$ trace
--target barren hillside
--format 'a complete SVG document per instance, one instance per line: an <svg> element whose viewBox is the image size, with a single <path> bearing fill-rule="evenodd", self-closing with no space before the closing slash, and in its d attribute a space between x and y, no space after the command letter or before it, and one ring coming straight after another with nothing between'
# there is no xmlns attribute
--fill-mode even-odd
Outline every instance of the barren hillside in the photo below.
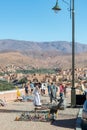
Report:
<svg viewBox="0 0 87 130"><path fill-rule="evenodd" d="M71 64L72 64L71 60L72 60L71 54L72 48L72 44L70 42L62 41L44 42L33 42L27 41L9 40L0 40L0 65L5 65L5 66L9 64L24 65L22 66L26 65L31 67L40 68L54 68L58 67L67 68L71 68ZM87 45L85 44L75 43L75 66L80 66L78 67L87 66L87 56L86 58L87 52Z"/></svg>
<svg viewBox="0 0 87 130"><path fill-rule="evenodd" d="M19 52L7 52L5 53L1 53L0 56L0 65L5 65L5 66L9 64L13 64L22 66L25 65L32 67L39 68L54 68L58 67L67 68L71 68L71 62L72 64L71 59L72 59L71 55L67 54L69 55L62 55L50 56L46 54L45 57L43 54L42 58L35 57L29 56L24 55ZM75 56L75 66L81 67L86 66L87 66L87 56L86 58L87 53L83 53L85 54L79 54Z"/></svg>

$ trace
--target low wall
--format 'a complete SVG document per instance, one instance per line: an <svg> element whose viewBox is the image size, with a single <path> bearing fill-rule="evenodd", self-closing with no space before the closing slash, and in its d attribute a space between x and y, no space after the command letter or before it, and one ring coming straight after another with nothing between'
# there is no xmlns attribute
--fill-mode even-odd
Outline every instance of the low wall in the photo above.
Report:
<svg viewBox="0 0 87 130"><path fill-rule="evenodd" d="M17 90L11 90L7 91L4 91L0 92L0 99L5 100L8 102L9 101L11 101L17 99ZM25 93L24 89L19 89L20 93L25 94Z"/></svg>
<svg viewBox="0 0 87 130"><path fill-rule="evenodd" d="M17 90L10 90L8 91L4 91L0 92L0 99L4 100L8 101L6 102L12 101L16 99L17 99ZM66 97L68 97L70 95L71 91L71 89L67 88L66 93ZM25 95L25 92L24 87L23 89L19 89L20 93L23 95ZM47 96L48 94L48 90L46 88L45 93ZM59 96L59 90L57 93L57 96Z"/></svg>

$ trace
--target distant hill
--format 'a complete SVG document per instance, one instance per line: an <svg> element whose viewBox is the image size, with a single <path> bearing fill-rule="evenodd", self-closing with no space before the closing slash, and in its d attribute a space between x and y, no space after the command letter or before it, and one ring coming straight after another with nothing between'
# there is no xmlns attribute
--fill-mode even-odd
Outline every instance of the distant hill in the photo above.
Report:
<svg viewBox="0 0 87 130"><path fill-rule="evenodd" d="M12 64L21 65L29 65L30 67L41 68L55 68L60 67L67 68L71 68L72 61L71 51L72 53L72 43L64 41L60 41L46 42L38 42L26 41L12 40L9 39L5 40L0 40L0 65ZM80 66L78 67L87 66L87 57L86 59L87 51L87 45L85 44L75 43L75 66Z"/></svg>
<svg viewBox="0 0 87 130"><path fill-rule="evenodd" d="M26 41L12 40L8 39L6 40L0 40L0 52L7 51L19 51L24 53L31 54L33 52L39 52L37 53L46 52L52 52L50 51L54 52L54 51L58 53L71 53L72 49L72 43L65 41L60 41L44 42L38 42ZM76 53L80 53L87 52L87 45L85 44L75 43L75 47Z"/></svg>

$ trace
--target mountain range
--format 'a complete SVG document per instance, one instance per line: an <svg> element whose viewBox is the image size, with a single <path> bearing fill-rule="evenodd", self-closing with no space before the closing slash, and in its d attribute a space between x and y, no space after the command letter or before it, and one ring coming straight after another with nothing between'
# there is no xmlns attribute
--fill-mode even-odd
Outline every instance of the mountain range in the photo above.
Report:
<svg viewBox="0 0 87 130"><path fill-rule="evenodd" d="M71 67L72 61L72 54L71 56L72 50L72 43L70 42L64 41L60 41L42 42L25 41L19 40L6 39L4 40L0 40L0 64L4 65L7 64L12 64L30 65L31 67L46 68L63 67ZM87 64L87 57L86 59L87 51L87 44L75 43L75 57L76 65L74 66L80 66L78 67L86 66Z"/></svg>
<svg viewBox="0 0 87 130"><path fill-rule="evenodd" d="M27 41L23 41L15 40L7 39L5 40L0 40L0 51L16 51L25 52L29 51L27 52L31 51L29 52L36 51L42 52L51 51L56 51L62 53L71 53L72 49L72 44L71 42L63 41L59 41L43 42L39 42ZM87 44L75 43L75 49L76 53L78 53L87 52Z"/></svg>

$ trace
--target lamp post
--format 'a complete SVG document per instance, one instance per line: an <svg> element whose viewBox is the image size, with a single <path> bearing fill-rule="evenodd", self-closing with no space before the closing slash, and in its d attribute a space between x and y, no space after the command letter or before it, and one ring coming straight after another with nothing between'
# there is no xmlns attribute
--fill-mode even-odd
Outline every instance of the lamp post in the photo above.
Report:
<svg viewBox="0 0 87 130"><path fill-rule="evenodd" d="M72 0L71 3L71 11L70 9L72 16L72 81L71 94L71 107L75 107L76 105L76 98L75 85L75 75L74 77L75 73L75 13L74 4L74 0ZM58 0L56 0L56 5L52 8L54 11L58 11L61 10L61 9L58 4Z"/></svg>

